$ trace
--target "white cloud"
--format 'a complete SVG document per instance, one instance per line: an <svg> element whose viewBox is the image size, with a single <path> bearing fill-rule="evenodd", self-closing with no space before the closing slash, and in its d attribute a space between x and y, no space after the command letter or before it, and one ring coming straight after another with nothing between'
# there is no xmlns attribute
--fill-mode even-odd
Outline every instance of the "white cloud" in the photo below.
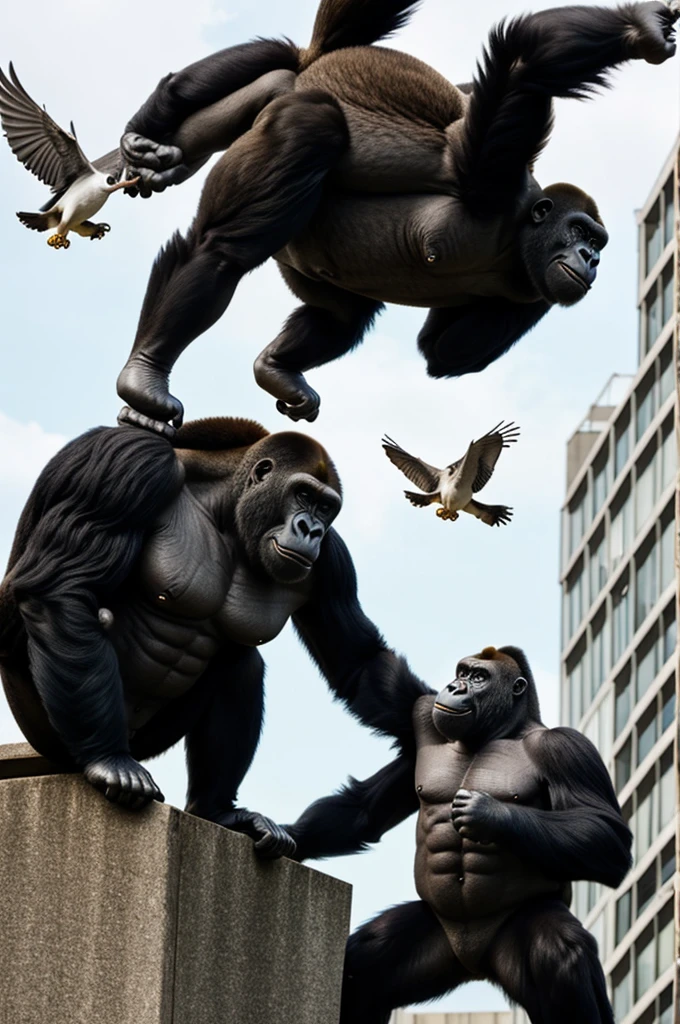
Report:
<svg viewBox="0 0 680 1024"><path fill-rule="evenodd" d="M65 438L59 434L47 433L35 422L21 423L0 412L0 491L6 495L9 490L25 493L33 484L36 477L47 461L65 442Z"/></svg>

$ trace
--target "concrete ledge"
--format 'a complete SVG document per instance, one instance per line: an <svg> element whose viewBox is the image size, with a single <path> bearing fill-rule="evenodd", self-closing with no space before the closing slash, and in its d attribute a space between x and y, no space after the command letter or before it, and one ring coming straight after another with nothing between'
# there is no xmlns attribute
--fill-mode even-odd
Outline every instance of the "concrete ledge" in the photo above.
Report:
<svg viewBox="0 0 680 1024"><path fill-rule="evenodd" d="M78 775L34 775L0 780L0 1021L18 1024L337 1024L342 966L349 921L351 886L288 860L260 862L249 839L165 805L155 804L138 813L111 806ZM26 750L6 759L17 767Z"/></svg>

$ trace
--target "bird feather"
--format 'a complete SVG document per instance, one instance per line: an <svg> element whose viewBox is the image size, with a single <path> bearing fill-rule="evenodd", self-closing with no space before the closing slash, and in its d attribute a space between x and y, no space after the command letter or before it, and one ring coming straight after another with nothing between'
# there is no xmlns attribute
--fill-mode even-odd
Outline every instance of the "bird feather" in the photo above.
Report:
<svg viewBox="0 0 680 1024"><path fill-rule="evenodd" d="M431 493L439 490L441 470L428 464L416 457L409 454L386 434L382 441L383 448L390 461L401 470L408 479L422 490Z"/></svg>

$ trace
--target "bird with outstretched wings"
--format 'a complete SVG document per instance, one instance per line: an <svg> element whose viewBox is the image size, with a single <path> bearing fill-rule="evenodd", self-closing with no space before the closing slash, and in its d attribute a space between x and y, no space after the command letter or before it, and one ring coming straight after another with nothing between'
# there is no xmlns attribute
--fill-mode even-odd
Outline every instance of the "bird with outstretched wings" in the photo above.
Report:
<svg viewBox="0 0 680 1024"><path fill-rule="evenodd" d="M455 521L461 511L468 512L491 526L509 523L512 515L512 509L502 505L486 505L474 499L473 495L483 489L490 480L502 449L517 441L520 429L512 422L506 424L501 422L476 441L471 442L464 456L443 469L439 469L408 453L389 436L385 436L382 443L384 451L392 463L414 484L424 493L405 491L405 496L415 506L422 507L435 503L443 506L436 511L439 518Z"/></svg>

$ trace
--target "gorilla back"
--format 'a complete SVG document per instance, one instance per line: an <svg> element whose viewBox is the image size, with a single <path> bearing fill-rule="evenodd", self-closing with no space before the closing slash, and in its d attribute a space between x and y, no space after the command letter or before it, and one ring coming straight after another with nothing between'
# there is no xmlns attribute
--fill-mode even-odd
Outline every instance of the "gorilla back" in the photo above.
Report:
<svg viewBox="0 0 680 1024"><path fill-rule="evenodd" d="M514 19L494 29L472 85L458 89L413 56L371 45L407 21L415 0L322 0L309 49L267 39L225 50L165 79L129 123L121 144L132 173L142 176L146 194L185 179L214 151L230 147L208 176L195 221L185 238L177 234L161 252L152 270L132 352L118 382L127 420L171 434L183 415L182 405L168 393L168 376L183 348L223 314L241 277L273 255L289 287L304 302L254 364L257 382L277 399L278 410L295 420L316 418L320 399L305 381L304 372L343 355L359 343L386 301L431 308L418 340L430 374L438 377L477 372L502 355L555 304L572 305L585 296L593 284L607 236L594 201L574 185L539 186L532 169L551 132L553 96L583 98L605 82L607 71L632 58L659 64L674 53L673 14L661 2L633 3L618 8L564 7Z"/></svg>
<svg viewBox="0 0 680 1024"><path fill-rule="evenodd" d="M134 808L162 795L140 762L186 738L189 779L188 807L192 812L251 835L266 853L290 853L294 844L274 823L234 805L238 787L253 758L262 725L264 665L257 648L277 635L290 617L336 694L370 725L379 725L369 694L387 672L423 692L405 664L394 656L358 605L352 559L331 525L341 507L340 480L326 451L316 441L296 433L269 434L258 424L246 420L216 419L187 424L177 435L175 447L159 435L129 427L95 429L67 445L44 469L21 517L5 580L0 588L0 670L11 707L28 740L43 754L84 771L86 778L110 799Z"/></svg>

